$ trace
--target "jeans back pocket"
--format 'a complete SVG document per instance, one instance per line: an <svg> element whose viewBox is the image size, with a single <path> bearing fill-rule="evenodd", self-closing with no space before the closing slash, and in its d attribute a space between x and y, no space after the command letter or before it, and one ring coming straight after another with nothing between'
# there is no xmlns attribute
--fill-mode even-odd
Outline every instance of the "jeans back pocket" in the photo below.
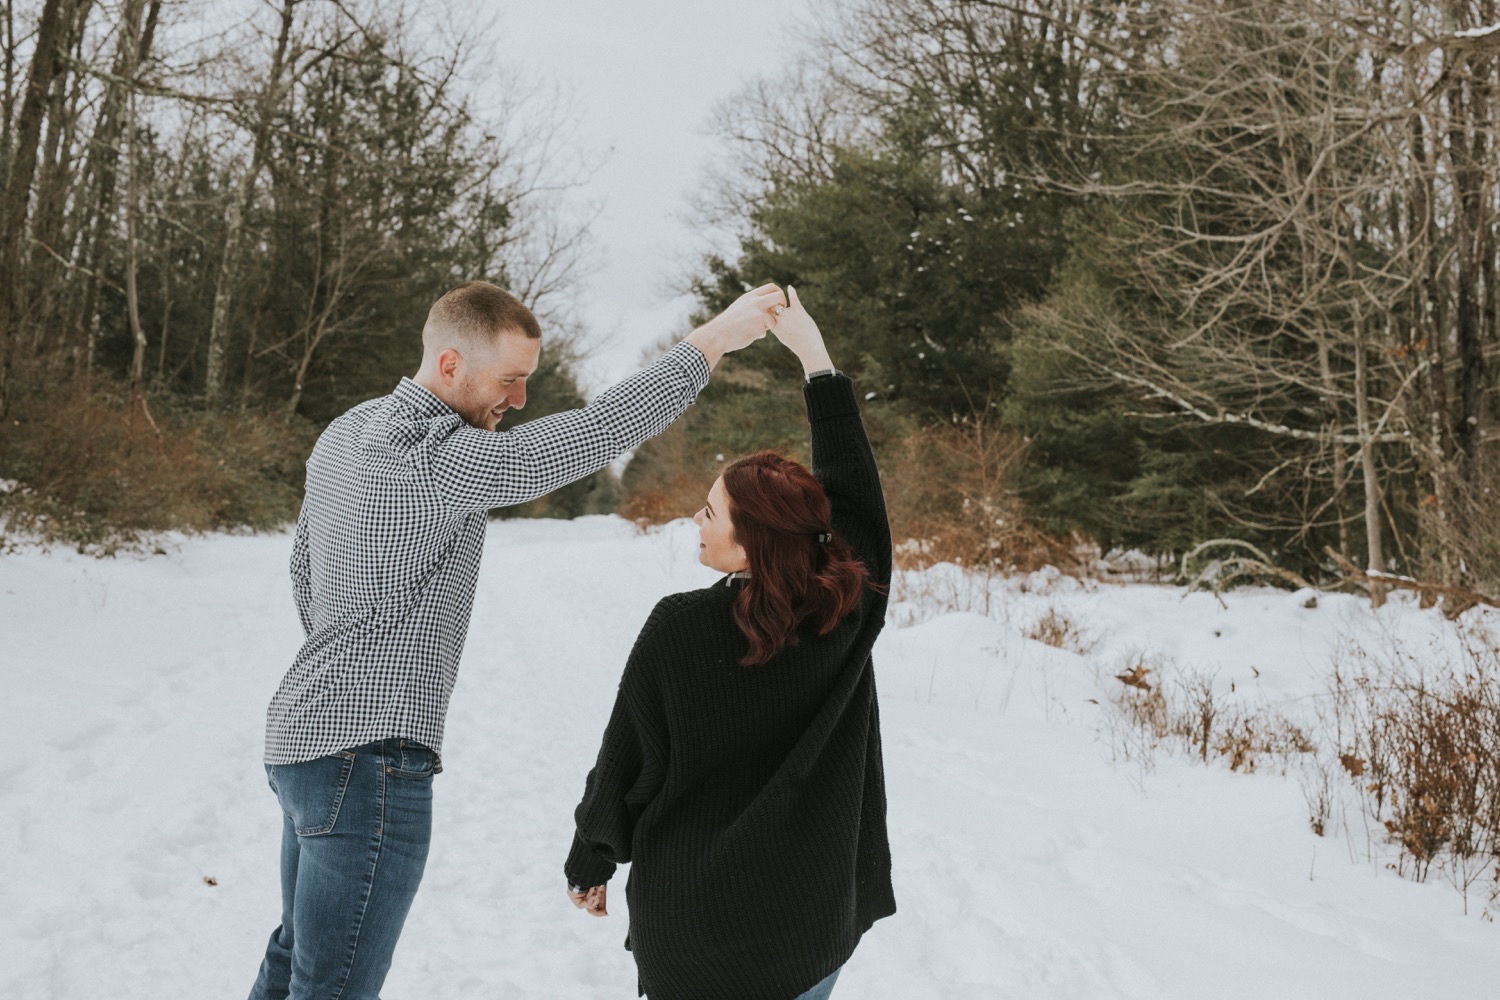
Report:
<svg viewBox="0 0 1500 1000"><path fill-rule="evenodd" d="M275 765L273 780L282 809L291 820L297 836L316 836L330 833L334 828L352 776L356 755L348 750L312 760L288 765Z"/></svg>

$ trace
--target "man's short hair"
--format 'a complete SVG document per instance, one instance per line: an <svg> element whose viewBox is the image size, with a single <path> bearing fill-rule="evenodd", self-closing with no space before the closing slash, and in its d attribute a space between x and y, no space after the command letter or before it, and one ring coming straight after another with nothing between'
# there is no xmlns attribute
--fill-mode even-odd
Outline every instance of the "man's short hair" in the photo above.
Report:
<svg viewBox="0 0 1500 1000"><path fill-rule="evenodd" d="M469 345L494 345L503 333L517 333L532 339L541 339L541 328L533 313L513 295L496 285L482 281L467 281L449 290L434 303L429 311L423 331L424 347L448 346L447 340L454 339Z"/></svg>

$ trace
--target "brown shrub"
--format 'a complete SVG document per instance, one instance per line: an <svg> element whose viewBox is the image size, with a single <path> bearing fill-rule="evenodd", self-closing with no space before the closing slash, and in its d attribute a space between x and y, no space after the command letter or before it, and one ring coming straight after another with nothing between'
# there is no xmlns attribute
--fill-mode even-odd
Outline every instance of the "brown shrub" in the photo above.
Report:
<svg viewBox="0 0 1500 1000"><path fill-rule="evenodd" d="M1026 445L1023 436L1001 427L993 417L977 416L907 431L879 454L889 514L895 539L909 543L898 546L897 561L900 568L921 568L942 561L1003 572L1030 572L1046 565L1076 571L1075 544L1048 535L1031 525L1022 502L1009 483L1025 458Z"/></svg>
<svg viewBox="0 0 1500 1000"><path fill-rule="evenodd" d="M622 483L622 498L618 508L620 514L643 528L691 515L703 505L722 462L715 462L693 446L684 428L675 424L653 441L649 465L628 469Z"/></svg>
<svg viewBox="0 0 1500 1000"><path fill-rule="evenodd" d="M989 572L1029 572L1047 564L1078 572L1078 540L1058 540L1034 528L1010 483L1025 458L1024 438L999 426L997 419L983 415L922 427L876 402L866 407L863 414L878 461L900 569L919 569L944 561ZM794 386L749 385L747 375L705 389L706 399L660 436L644 444L623 474L620 514L645 526L689 515L703 504L706 493L725 462L762 448L776 449L805 462L807 434L800 393Z"/></svg>
<svg viewBox="0 0 1500 1000"><path fill-rule="evenodd" d="M295 517L300 500L304 462L316 434L305 422L287 423L281 415L236 413L204 414L180 407L164 396L131 397L120 383L104 377L79 377L43 391L32 391L15 400L13 412L0 428L0 478L16 481L18 486L0 495L0 525L41 539L106 552L138 542L145 533L173 530L195 532L226 528L270 529Z"/></svg>
<svg viewBox="0 0 1500 1000"><path fill-rule="evenodd" d="M1341 766L1357 789L1365 810L1401 850L1401 866L1419 880L1425 879L1434 864L1443 864L1466 894L1472 881L1488 872L1500 856L1500 644L1480 627L1459 628L1459 660L1412 651L1395 641L1376 654L1353 646L1343 650L1331 683L1333 724L1338 735Z"/></svg>

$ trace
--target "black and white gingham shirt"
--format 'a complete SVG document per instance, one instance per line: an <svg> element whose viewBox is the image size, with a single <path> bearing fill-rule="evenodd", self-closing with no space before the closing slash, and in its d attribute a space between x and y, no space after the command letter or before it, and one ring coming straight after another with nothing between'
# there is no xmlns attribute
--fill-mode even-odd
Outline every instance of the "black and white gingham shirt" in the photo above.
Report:
<svg viewBox="0 0 1500 1000"><path fill-rule="evenodd" d="M440 753L446 712L466 637L489 509L528 501L596 471L622 452L661 432L691 404L710 376L703 354L684 342L655 364L612 387L587 406L496 433L474 428L430 392L404 377L391 395L362 403L335 420L321 436L307 464L306 496L296 528L291 564L294 596L306 639L267 709L266 764L303 762L382 738L408 737Z"/></svg>

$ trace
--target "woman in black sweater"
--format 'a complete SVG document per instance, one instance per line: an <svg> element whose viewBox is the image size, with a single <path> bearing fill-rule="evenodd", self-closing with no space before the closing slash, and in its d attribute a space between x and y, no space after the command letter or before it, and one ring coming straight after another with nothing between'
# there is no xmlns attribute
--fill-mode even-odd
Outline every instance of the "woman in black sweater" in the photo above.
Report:
<svg viewBox="0 0 1500 1000"><path fill-rule="evenodd" d="M816 325L789 288L790 303L773 332L803 362L815 479L800 465L769 452L727 466L698 515L701 562L729 574L713 586L664 598L651 613L627 662L600 752L576 812L577 836L564 868L574 904L602 917L615 864L630 862L628 944L638 963L640 993L654 1000L788 1000L827 997L837 975L872 922L894 912L877 701L870 650L884 622L891 567L890 534L878 475L849 378L834 369Z"/></svg>

